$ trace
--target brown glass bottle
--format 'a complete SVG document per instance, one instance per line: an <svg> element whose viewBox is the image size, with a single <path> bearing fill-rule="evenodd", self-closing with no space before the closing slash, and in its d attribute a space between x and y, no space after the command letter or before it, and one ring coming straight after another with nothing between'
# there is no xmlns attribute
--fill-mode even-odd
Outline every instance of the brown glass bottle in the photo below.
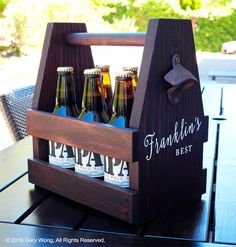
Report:
<svg viewBox="0 0 236 247"><path fill-rule="evenodd" d="M82 111L78 118L91 122L105 122L103 114L104 100L101 85L101 69L88 69L84 71L85 80L84 87L82 105ZM100 177L104 176L104 156L96 153L81 149L77 148L76 152L75 171L81 174L87 175L91 177Z"/></svg>
<svg viewBox="0 0 236 247"><path fill-rule="evenodd" d="M131 71L132 73L132 83L134 92L135 92L138 84L138 67L123 67L123 70L126 71Z"/></svg>
<svg viewBox="0 0 236 247"><path fill-rule="evenodd" d="M108 112L111 116L112 112L112 89L110 75L110 66L108 65L96 65L96 68L100 69L103 77L102 80L102 85L103 93L107 108L108 108Z"/></svg>
<svg viewBox="0 0 236 247"><path fill-rule="evenodd" d="M80 113L80 109L79 108L74 86L73 67L58 67L57 69L58 75L55 107L53 113L57 115L64 116L78 117ZM67 145L51 141L49 141L49 163L65 168L74 168L75 164L75 157L74 148Z"/></svg>
<svg viewBox="0 0 236 247"><path fill-rule="evenodd" d="M126 71L116 75L116 79L114 96L113 101L113 115L108 123L121 128L125 128L129 127L129 123L132 109L134 96L133 92L132 79L132 72ZM105 181L122 187L129 187L129 166L128 162L110 157L105 157L104 178Z"/></svg>

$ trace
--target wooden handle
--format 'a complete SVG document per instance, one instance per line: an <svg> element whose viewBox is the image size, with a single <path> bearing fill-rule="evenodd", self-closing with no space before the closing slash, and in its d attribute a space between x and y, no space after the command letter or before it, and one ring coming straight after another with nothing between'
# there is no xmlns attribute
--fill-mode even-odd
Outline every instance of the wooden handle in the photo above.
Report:
<svg viewBox="0 0 236 247"><path fill-rule="evenodd" d="M145 39L146 33L144 33L138 32L140 33L71 33L66 36L66 40L68 44L73 45L80 45L84 46L97 45L101 45L122 46L144 46Z"/></svg>

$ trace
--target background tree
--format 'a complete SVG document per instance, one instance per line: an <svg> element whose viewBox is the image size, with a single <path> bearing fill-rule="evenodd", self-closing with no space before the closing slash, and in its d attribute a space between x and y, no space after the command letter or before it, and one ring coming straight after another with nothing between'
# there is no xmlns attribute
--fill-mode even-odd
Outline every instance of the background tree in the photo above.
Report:
<svg viewBox="0 0 236 247"><path fill-rule="evenodd" d="M183 10L187 10L188 6L191 10L196 10L200 9L201 5L201 0L179 0L179 3L181 7Z"/></svg>
<svg viewBox="0 0 236 247"><path fill-rule="evenodd" d="M9 2L9 0L0 0L0 18L4 17L3 13L6 7Z"/></svg>

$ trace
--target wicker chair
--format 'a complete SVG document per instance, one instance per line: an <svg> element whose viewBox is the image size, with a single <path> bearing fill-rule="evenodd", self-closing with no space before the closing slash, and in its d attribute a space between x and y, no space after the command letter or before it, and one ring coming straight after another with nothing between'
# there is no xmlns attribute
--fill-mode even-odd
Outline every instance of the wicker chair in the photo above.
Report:
<svg viewBox="0 0 236 247"><path fill-rule="evenodd" d="M33 84L32 86L28 86L23 88L16 89L11 92L6 94L0 95L0 111L1 111L14 140L17 141L24 138L27 134L26 127L26 110L30 108L31 108L33 95L34 93L35 86Z"/></svg>

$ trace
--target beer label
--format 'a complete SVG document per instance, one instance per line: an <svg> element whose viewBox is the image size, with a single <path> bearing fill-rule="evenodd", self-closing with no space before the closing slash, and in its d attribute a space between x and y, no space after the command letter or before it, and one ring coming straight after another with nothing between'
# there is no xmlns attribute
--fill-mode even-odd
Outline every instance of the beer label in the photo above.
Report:
<svg viewBox="0 0 236 247"><path fill-rule="evenodd" d="M63 168L74 168L75 164L75 158L74 149L71 147L64 144L59 143L51 141L49 141L49 163L59 166Z"/></svg>
<svg viewBox="0 0 236 247"><path fill-rule="evenodd" d="M121 187L129 187L129 166L128 162L114 158L113 158L106 156L105 158L104 177L104 181L108 182L109 183L117 185Z"/></svg>
<svg viewBox="0 0 236 247"><path fill-rule="evenodd" d="M76 149L75 154L76 154L75 163L75 171L81 174L87 175L91 177L103 177L104 175L104 156L96 153L87 151L82 149Z"/></svg>

